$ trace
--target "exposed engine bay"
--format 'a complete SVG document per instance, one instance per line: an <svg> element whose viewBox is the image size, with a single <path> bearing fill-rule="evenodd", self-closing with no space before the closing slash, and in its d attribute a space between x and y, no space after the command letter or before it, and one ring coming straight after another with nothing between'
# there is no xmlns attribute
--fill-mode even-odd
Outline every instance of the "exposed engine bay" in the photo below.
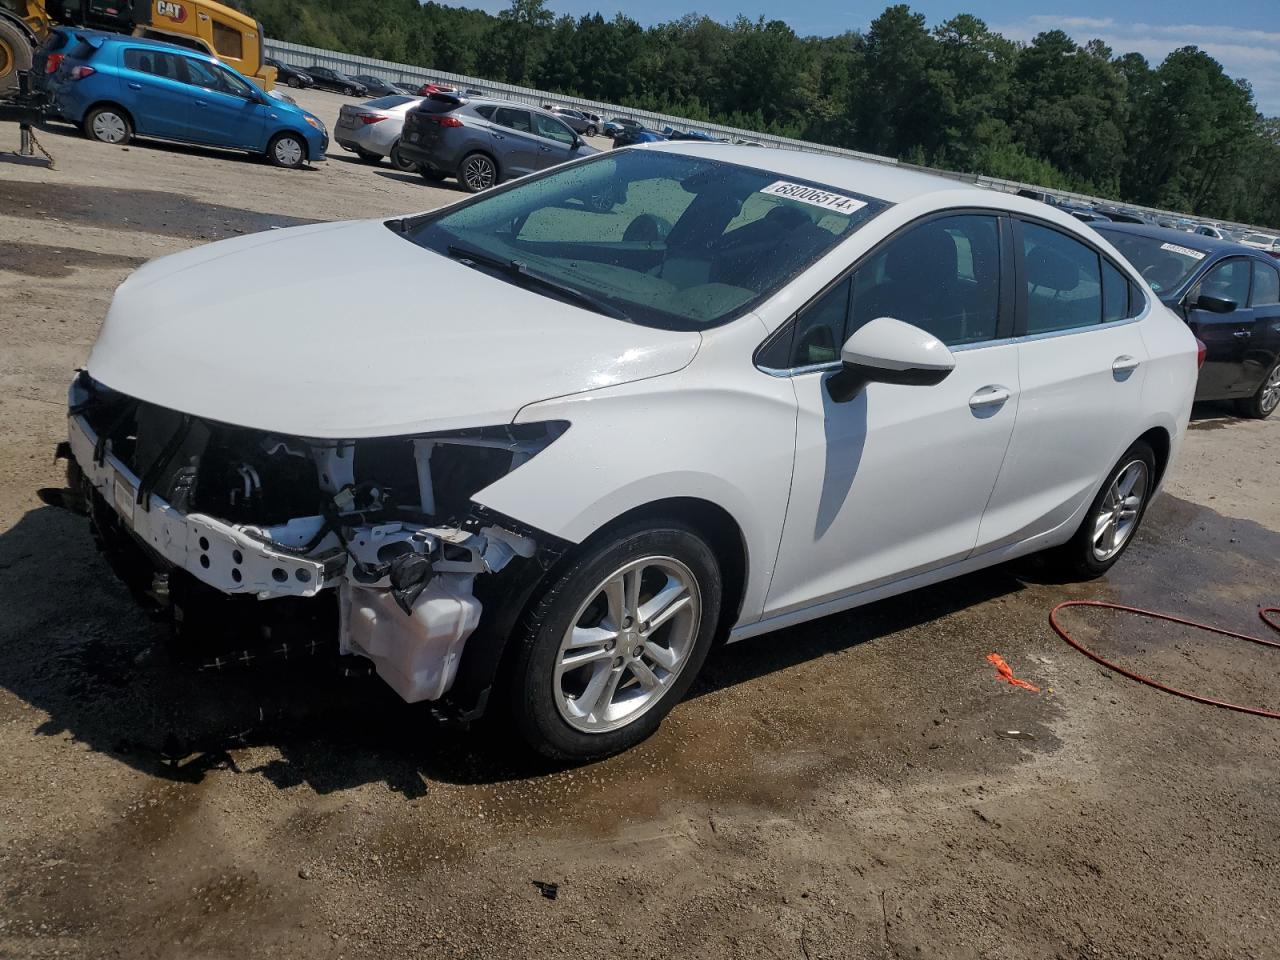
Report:
<svg viewBox="0 0 1280 960"><path fill-rule="evenodd" d="M184 616L181 599L195 589L267 601L317 597L324 591L336 592L339 649L372 659L379 675L408 702L440 699L453 687L464 647L481 622L483 607L476 582L522 563L545 569L564 545L476 505L471 496L534 457L568 428L564 422L496 426L436 434L344 441L301 438L213 422L150 404L114 391L81 372L70 389L68 460L72 492L90 515L97 538L118 573L135 592Z"/></svg>

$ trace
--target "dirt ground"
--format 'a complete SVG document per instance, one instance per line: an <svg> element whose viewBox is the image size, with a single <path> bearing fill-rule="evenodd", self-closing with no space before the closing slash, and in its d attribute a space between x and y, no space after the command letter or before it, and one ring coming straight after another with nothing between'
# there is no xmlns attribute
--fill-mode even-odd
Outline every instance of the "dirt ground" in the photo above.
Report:
<svg viewBox="0 0 1280 960"><path fill-rule="evenodd" d="M1128 556L1103 580L1083 585L1052 583L1034 563L1017 564L719 651L694 691L651 740L624 756L576 770L547 770L493 738L444 729L369 676L345 676L328 660L211 672L172 649L163 626L144 619L97 556L84 519L41 504L35 490L62 482L52 447L65 436L64 387L89 350L114 287L143 260L232 234L315 220L376 216L432 207L460 194L336 154L316 171L290 172L203 151L140 144L124 149L91 144L64 127L41 135L59 169L0 163L0 957L621 958L1264 958L1280 953L1280 792L1275 789L1280 723L1183 702L1105 672L1054 637L1046 621L1052 604L1089 596L1145 605L1261 635L1257 606L1280 603L1280 421L1239 422L1225 409L1198 409L1181 459ZM1139 620L1068 613L1080 636L1130 665L1209 695L1280 709L1280 653ZM1041 693L1000 684L985 657L997 651ZM331 123L341 99L316 92L299 97ZM16 129L2 127L0 152L17 146ZM554 900L533 881L559 884Z"/></svg>

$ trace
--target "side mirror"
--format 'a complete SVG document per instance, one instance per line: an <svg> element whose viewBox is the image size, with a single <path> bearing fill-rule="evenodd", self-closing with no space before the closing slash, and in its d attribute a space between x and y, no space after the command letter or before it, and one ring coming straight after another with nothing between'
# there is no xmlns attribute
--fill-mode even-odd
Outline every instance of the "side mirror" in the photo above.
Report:
<svg viewBox="0 0 1280 960"><path fill-rule="evenodd" d="M848 402L868 383L877 382L918 386L932 386L944 380L956 366L954 356L942 342L922 329L890 317L880 317L869 322L851 336L841 350L842 369L827 380L827 389L833 401Z"/></svg>
<svg viewBox="0 0 1280 960"><path fill-rule="evenodd" d="M1190 305L1194 309L1198 309L1219 314L1225 314L1233 312L1239 307L1236 301L1201 293Z"/></svg>

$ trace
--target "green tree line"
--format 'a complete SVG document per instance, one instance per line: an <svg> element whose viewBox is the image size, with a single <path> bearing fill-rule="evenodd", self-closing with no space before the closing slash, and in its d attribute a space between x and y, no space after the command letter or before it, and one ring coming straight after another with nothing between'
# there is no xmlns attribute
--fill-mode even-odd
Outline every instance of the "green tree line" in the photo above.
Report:
<svg viewBox="0 0 1280 960"><path fill-rule="evenodd" d="M740 18L728 24L695 15L645 28L625 15L554 16L543 0L516 0L499 15L416 0L239 0L273 38L517 84L870 152L943 168L980 173L1235 221L1280 225L1280 120L1260 115L1247 81L1230 79L1216 60L1192 45L1176 50L1155 67L1137 53L1117 53L1098 40L1080 46L1063 31L1048 31L1023 44L1009 40L972 15L961 14L933 27L905 4L890 6L866 29L831 37L800 37L782 21Z"/></svg>

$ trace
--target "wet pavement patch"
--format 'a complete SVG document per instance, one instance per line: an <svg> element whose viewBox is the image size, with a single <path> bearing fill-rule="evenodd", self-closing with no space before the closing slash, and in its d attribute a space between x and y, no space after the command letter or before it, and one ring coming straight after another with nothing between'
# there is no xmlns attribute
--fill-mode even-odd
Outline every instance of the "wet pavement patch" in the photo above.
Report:
<svg viewBox="0 0 1280 960"><path fill-rule="evenodd" d="M134 269L146 262L146 258L121 254L97 252L70 247L61 247L24 243L0 243L0 270L44 279L68 277L79 268L96 269Z"/></svg>
<svg viewBox="0 0 1280 960"><path fill-rule="evenodd" d="M271 229L310 224L317 220L265 213L201 201L172 192L18 181L0 182L0 209L12 215L126 231L198 240L214 240Z"/></svg>

